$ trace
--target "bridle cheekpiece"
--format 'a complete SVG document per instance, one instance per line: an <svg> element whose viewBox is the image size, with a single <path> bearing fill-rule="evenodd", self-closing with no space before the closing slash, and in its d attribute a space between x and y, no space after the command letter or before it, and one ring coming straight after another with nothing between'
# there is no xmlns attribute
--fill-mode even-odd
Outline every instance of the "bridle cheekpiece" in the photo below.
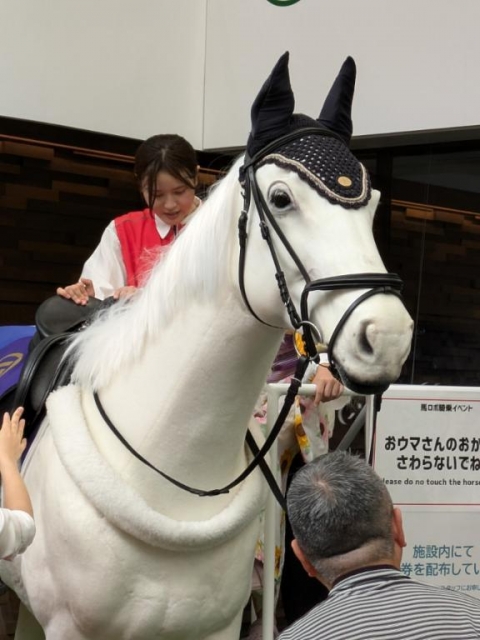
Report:
<svg viewBox="0 0 480 640"><path fill-rule="evenodd" d="M240 251L239 262L239 286L244 301L251 314L262 323L268 325L254 310L248 298L245 285L245 272L246 250L248 238L247 229L248 216L253 200L257 212L261 235L267 244L275 267L275 275L281 299L286 309L293 329L302 332L308 359L318 362L319 358L317 343L321 343L321 350L327 351L331 372L338 377L339 373L334 354L335 343L347 320L358 306L367 299L378 294L391 294L400 297L403 284L398 275L390 273L358 273L311 280L305 267L274 217L257 183L256 170L265 164L271 162L292 170L330 201L344 208L356 209L367 204L371 196L370 184L366 170L350 152L341 137L329 130L316 126L296 129L266 145L252 157L246 154L239 177L243 192L244 204L238 223ZM327 346L324 342L321 330L312 323L309 313L308 296L312 291L334 291L347 289L367 289L344 312L332 334ZM276 234L298 269L305 281L300 303L300 309L297 309L291 297L286 279L272 241L272 232ZM335 154L340 161L330 167L328 176L318 175L309 168L322 165L321 150L325 140L329 146L332 142L345 152ZM299 147L303 148L310 167L302 171L303 166L294 156ZM363 388L357 387L354 391L362 392Z"/></svg>

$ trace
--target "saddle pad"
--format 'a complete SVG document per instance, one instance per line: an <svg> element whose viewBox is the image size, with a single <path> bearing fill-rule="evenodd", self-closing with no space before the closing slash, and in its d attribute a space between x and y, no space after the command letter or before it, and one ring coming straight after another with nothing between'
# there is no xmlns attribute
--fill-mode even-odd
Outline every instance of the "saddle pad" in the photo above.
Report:
<svg viewBox="0 0 480 640"><path fill-rule="evenodd" d="M0 348L0 398L18 383L29 349L29 345L34 331L34 327L17 327L30 330L19 338L17 332L11 333L8 331L9 327L1 327L1 337L5 338L5 342ZM11 340L7 340L5 335L14 336ZM16 329L16 327L11 327L11 329Z"/></svg>

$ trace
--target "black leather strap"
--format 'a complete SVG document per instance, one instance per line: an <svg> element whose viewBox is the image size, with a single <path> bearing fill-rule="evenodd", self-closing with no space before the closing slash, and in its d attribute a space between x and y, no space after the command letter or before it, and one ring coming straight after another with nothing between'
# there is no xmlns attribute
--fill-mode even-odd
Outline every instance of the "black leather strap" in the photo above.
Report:
<svg viewBox="0 0 480 640"><path fill-rule="evenodd" d="M261 457L259 464L261 470L275 498L284 511L286 511L286 501L282 491L265 459ZM246 442L254 456L256 456L261 452L250 430L247 430L246 438ZM274 460L273 464L275 464Z"/></svg>
<svg viewBox="0 0 480 640"><path fill-rule="evenodd" d="M284 403L275 423L265 442L253 459L240 475L224 487L212 490L204 490L188 486L165 473L154 466L132 447L111 421L101 402L97 392L93 393L95 402L101 416L112 432L127 449L133 455L140 461L165 479L179 488L200 497L211 497L228 493L250 475L257 466L266 464L264 459L280 431L302 383L302 379L309 362L308 358L302 357L298 360L295 373L286 394ZM278 486L274 493L278 501L281 492ZM284 499L280 505L284 508ZM267 474L271 475L270 469Z"/></svg>
<svg viewBox="0 0 480 640"><path fill-rule="evenodd" d="M291 298L283 271L274 248L268 221L291 257L307 283L310 279L301 261L273 217L257 184L253 166L249 166L245 175L245 186L244 207L239 220L239 240L240 246L239 269L239 285L244 302L252 315L264 325L273 326L260 318L253 309L248 299L244 281L246 244L247 238L246 227L252 194L256 206L262 238L266 241L275 267L275 274L281 298L287 310L293 328L298 328L300 324L300 318Z"/></svg>
<svg viewBox="0 0 480 640"><path fill-rule="evenodd" d="M313 291L330 291L344 289L369 289L354 300L344 313L337 324L330 338L328 346L328 357L332 373L336 374L336 366L333 355L333 349L339 334L347 320L356 308L368 298L381 293L391 294L401 297L401 291L403 287L403 282L397 274L389 273L361 273L357 274L349 274L316 280L310 283L303 290L301 300L301 308L302 320L308 320L309 315L308 304L308 294ZM310 327L305 323L304 338L308 351L312 352L315 347L314 340Z"/></svg>

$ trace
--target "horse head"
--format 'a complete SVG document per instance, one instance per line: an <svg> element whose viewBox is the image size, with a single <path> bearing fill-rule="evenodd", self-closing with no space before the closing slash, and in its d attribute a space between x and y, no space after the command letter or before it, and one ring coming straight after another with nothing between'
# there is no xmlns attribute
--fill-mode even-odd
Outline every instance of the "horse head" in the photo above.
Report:
<svg viewBox="0 0 480 640"><path fill-rule="evenodd" d="M252 127L240 176L245 205L239 223L240 242L239 277L243 299L250 312L263 323L274 327L291 328L302 331L310 356L314 357L315 343L321 343L327 349L332 369L346 386L361 393L379 393L397 379L410 349L413 323L400 298L401 281L396 275L387 273L374 242L372 225L380 194L372 189L367 171L348 149L352 131L351 108L355 83L356 69L352 57L345 61L329 93L317 120L294 112L294 95L290 87L287 52L279 60L254 102L252 109ZM270 259L265 260L265 252L270 252Z"/></svg>

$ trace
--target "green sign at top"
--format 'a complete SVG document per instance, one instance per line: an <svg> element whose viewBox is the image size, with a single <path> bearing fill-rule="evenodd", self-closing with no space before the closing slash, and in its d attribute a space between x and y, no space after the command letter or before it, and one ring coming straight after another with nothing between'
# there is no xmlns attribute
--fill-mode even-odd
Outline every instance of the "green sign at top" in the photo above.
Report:
<svg viewBox="0 0 480 640"><path fill-rule="evenodd" d="M268 0L268 2L277 6L290 6L300 1L298 0Z"/></svg>

